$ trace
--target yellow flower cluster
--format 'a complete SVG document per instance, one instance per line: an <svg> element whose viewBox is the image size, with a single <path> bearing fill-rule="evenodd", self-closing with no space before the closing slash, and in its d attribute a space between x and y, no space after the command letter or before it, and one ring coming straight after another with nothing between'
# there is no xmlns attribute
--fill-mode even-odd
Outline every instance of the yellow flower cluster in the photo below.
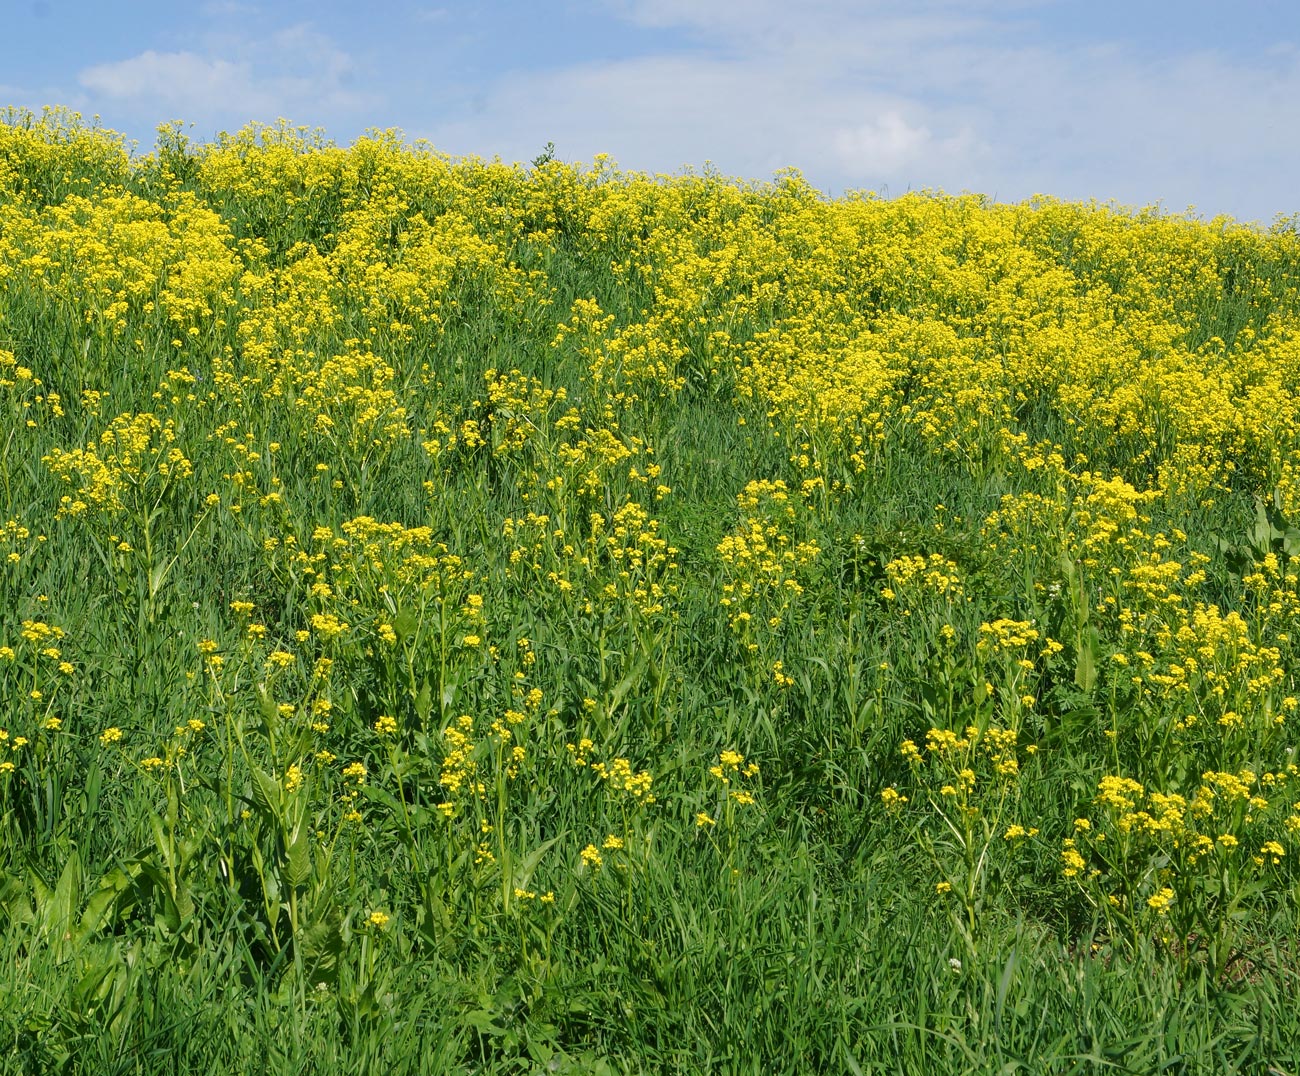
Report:
<svg viewBox="0 0 1300 1076"><path fill-rule="evenodd" d="M724 568L721 604L728 611L730 625L742 635L757 629L776 630L804 590L801 577L822 551L810 534L809 492L792 492L783 480L752 480L736 498L744 520L716 547ZM747 643L751 652L760 648L758 642Z"/></svg>
<svg viewBox="0 0 1300 1076"><path fill-rule="evenodd" d="M974 913L985 879L954 867L1017 857L1039 836L1022 806L1022 770L1059 782L1060 818L1032 820L1061 841L1059 867L1097 907L1176 924L1235 895L1205 888L1244 870L1277 902L1295 898L1278 879L1300 840L1292 760L1300 615L1300 302L1296 232L1037 199L1017 206L930 194L824 199L793 172L766 184L622 174L603 158L589 168L457 161L376 131L344 150L304 127L255 125L185 154L179 130L165 127L157 156L135 160L112 135L55 112L0 115L0 479L7 505L0 529L0 694L9 704L0 768L13 790L27 762L79 745L171 792L237 785L219 814L275 808L278 869L310 872L327 858L329 826L354 835L364 809L401 831L408 851L436 830L439 854L420 856L499 881L447 889L549 904L520 873L520 800L570 794L589 815L563 860L597 871L641 857L657 793L702 843L721 844L769 807L758 766L732 747L702 757L697 799L681 793L679 771L636 759L692 705L681 656L701 638L739 655L756 724L783 751L783 720L826 721L844 757L872 741L862 722L892 722L908 771L879 793L887 826L911 825L942 867L936 893ZM43 606L36 572L86 548L94 584L132 627L181 644L197 664L160 732L136 714L86 709L84 633ZM882 498L920 473L1000 501L961 525L940 505L928 521L892 519ZM173 603L170 586L210 546L244 577ZM1107 767L1095 795L1065 790L1077 769L1048 744L1082 745ZM717 476L704 531L670 483L699 493ZM1222 519L1223 533L1184 533L1184 518ZM397 907L360 920L377 931L408 917ZM911 645L911 664L894 678L886 664ZM836 689L817 699L820 666Z"/></svg>

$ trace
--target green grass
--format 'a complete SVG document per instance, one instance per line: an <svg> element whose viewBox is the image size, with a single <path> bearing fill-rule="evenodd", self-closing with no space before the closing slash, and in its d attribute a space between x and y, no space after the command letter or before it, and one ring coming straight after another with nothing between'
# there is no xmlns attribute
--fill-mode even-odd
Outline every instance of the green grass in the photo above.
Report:
<svg viewBox="0 0 1300 1076"><path fill-rule="evenodd" d="M1015 351L1058 314L1085 344L1096 327L1060 293L1041 312L1025 281L1059 267L1077 294L1180 329L1190 354L1215 335L1226 340L1225 379L1257 360L1246 341L1296 304L1295 242L1060 205L1020 208L1013 236L993 209L962 200L906 201L853 233L853 205L822 202L793 182L749 189L712 177L658 183L547 164L531 172L423 156L383 139L343 152L282 129L197 148L164 133L156 156L129 162L108 136L58 116L0 127L0 373L0 549L0 698L13 768L0 782L0 1072L897 1073L1300 1073L1296 846L1280 820L1294 745L1289 726L1216 721L1229 705L1271 716L1295 689L1293 534L1282 509L1258 516L1298 449L1281 423L1276 460L1241 432L1106 430L1109 411L1080 419L1040 363L987 384L1003 409L991 418L934 373L924 347L891 339L899 375L877 438L855 463L847 433L750 393L753 370L807 312L827 338L804 341L813 370L886 345L871 334L900 314L950 326L980 362ZM1204 770L1279 774L1274 814L1222 819L1243 855L1174 864L1166 847L1088 845L1089 877L1063 875L1062 842L1112 823L1097 786L1114 774L1190 798ZM1242 674L1239 642L1202 661L1230 673L1228 693L1146 694L1129 677L1142 649L1165 671L1198 602L1246 617L1250 642L1278 653ZM110 423L147 412L161 424L115 466L119 506L96 506L92 467L58 476L58 451L111 453ZM995 773L1006 757L970 747L971 799L949 792L965 762L924 746L929 730L1016 729L1015 774ZM1259 452L1190 493L1159 477L1182 445ZM1188 569L1202 553L1207 578L1148 595L1135 585L1166 541ZM1089 526L1124 514L1105 498L1110 475L1155 492L1115 541L1093 540ZM722 548L757 525L778 551L815 542L815 554L727 562ZM957 573L959 597L901 577L900 558L921 556ZM1029 621L1060 650L986 643L998 619ZM1060 517L1013 534L1003 499L1034 495ZM614 318L596 337L556 340L580 299ZM661 377L637 371L645 341L682 349ZM1244 846L1277 834L1292 854L1255 870ZM184 274L198 267L215 274L193 309ZM1183 268L1201 243L1218 259L1208 277ZM1148 902L1171 879L1180 893L1167 918ZM962 274L973 264L1022 325ZM515 370L511 390L493 400L486 375ZM360 517L399 527L348 539ZM63 638L24 638L34 620L62 628ZM165 242L176 245L150 270L129 268ZM365 408L404 407L388 432ZM120 292L123 328L97 319ZM1271 549L1283 570L1251 585ZM64 495L92 500L87 511L59 512ZM154 208L125 210L116 183ZM1037 268L1002 291L1019 257ZM163 228L132 246L142 218ZM1203 723L1173 730L1192 705ZM1276 664L1279 679L1242 686Z"/></svg>

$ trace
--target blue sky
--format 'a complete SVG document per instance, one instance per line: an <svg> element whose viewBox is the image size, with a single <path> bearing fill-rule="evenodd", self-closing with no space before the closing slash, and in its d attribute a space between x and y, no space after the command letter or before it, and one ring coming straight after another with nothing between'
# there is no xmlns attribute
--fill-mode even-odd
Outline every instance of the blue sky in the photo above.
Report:
<svg viewBox="0 0 1300 1076"><path fill-rule="evenodd" d="M372 2L217 0L199 4L6 0L0 55L0 104L71 106L151 148L158 123L183 118L196 139L277 117L321 128L343 145L371 127L396 127L451 154L529 160L551 140L562 159L585 161L604 151L626 169L669 173L709 164L725 174L761 179L792 165L824 192L867 188L892 195L920 187L978 191L1008 202L1040 193L1259 220L1300 213L1300 0L1081 0L617 0Z"/></svg>

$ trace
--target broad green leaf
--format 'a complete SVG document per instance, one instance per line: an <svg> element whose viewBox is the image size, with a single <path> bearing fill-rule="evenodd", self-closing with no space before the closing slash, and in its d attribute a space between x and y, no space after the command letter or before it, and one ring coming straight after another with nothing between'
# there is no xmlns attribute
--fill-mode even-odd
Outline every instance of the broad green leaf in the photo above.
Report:
<svg viewBox="0 0 1300 1076"><path fill-rule="evenodd" d="M416 713L422 724L426 722L432 709L432 692L429 680L425 678L414 701L414 706Z"/></svg>
<svg viewBox="0 0 1300 1076"><path fill-rule="evenodd" d="M119 869L111 872L101 879L100 888L89 898L83 911L75 935L76 941L81 942L104 927L109 921L111 911L116 901L132 885L132 878L125 872Z"/></svg>
<svg viewBox="0 0 1300 1076"><path fill-rule="evenodd" d="M276 701L267 689L265 683L258 683L256 690L259 711L264 723L268 736L274 741L279 729L279 719Z"/></svg>
<svg viewBox="0 0 1300 1076"><path fill-rule="evenodd" d="M281 801L281 787L274 777L256 766L250 766L254 779L254 790L256 798L270 817L279 820Z"/></svg>
<svg viewBox="0 0 1300 1076"><path fill-rule="evenodd" d="M83 974L74 987L74 995L80 1007L84 1009L102 1002L109 996L118 980L125 977L126 969L120 957L111 948L99 954L96 959L89 961Z"/></svg>
<svg viewBox="0 0 1300 1076"><path fill-rule="evenodd" d="M165 866L170 870L174 869L173 855L171 846L162 819L156 814L151 813L149 819L157 850Z"/></svg>
<svg viewBox="0 0 1300 1076"><path fill-rule="evenodd" d="M560 840L562 835L558 835L535 848L520 860L515 866L513 882L515 886L526 889L533 873L544 855Z"/></svg>
<svg viewBox="0 0 1300 1076"><path fill-rule="evenodd" d="M82 868L79 854L74 848L70 853L61 875L49 899L45 920L57 950L61 950L65 941L70 941L79 902L82 877Z"/></svg>
<svg viewBox="0 0 1300 1076"><path fill-rule="evenodd" d="M1082 632L1076 659L1075 684L1082 691L1091 692L1095 686L1098 674L1098 664L1101 654L1100 640L1096 628L1090 626Z"/></svg>
<svg viewBox="0 0 1300 1076"><path fill-rule="evenodd" d="M32 894L28 887L17 877L6 875L0 875L0 907L11 924L32 925L36 920L36 914L33 905Z"/></svg>
<svg viewBox="0 0 1300 1076"><path fill-rule="evenodd" d="M392 625L399 641L403 641L413 633L419 627L419 621L416 615L408 608L402 607L393 618Z"/></svg>
<svg viewBox="0 0 1300 1076"><path fill-rule="evenodd" d="M305 884L311 876L312 869L310 835L310 826L302 821L293 831L287 847L287 860L284 878L293 886L299 886Z"/></svg>

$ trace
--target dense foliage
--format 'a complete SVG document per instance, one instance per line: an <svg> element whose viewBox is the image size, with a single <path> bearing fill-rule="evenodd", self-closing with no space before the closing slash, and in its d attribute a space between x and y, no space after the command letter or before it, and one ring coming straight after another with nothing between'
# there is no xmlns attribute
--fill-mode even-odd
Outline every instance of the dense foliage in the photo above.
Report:
<svg viewBox="0 0 1300 1076"><path fill-rule="evenodd" d="M1020 206L932 194L824 199L793 172L753 186L710 175L652 177L540 159L532 168L456 159L379 131L344 150L299 127L253 127L199 146L170 125L147 157L66 112L0 115L0 725L0 1060L14 1072L264 1071L334 1071L653 1072L1288 1071L1300 1062L1296 943L1300 917L1300 683L1300 240L1293 220L1270 229L1041 199Z"/></svg>

